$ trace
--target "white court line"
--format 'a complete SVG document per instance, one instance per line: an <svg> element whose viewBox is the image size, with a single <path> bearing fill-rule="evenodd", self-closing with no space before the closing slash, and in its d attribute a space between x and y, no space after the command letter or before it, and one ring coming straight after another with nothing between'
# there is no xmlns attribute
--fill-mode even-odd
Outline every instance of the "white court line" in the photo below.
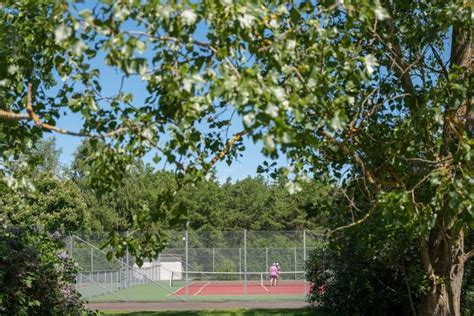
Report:
<svg viewBox="0 0 474 316"><path fill-rule="evenodd" d="M204 288L210 284L210 282L209 282L205 284L195 293L192 295L194 296L198 295Z"/></svg>
<svg viewBox="0 0 474 316"><path fill-rule="evenodd" d="M260 285L268 292L269 291L267 287L266 287L262 284Z"/></svg>
<svg viewBox="0 0 474 316"><path fill-rule="evenodd" d="M185 289L186 285L183 286L179 288L175 291L171 293L167 294L167 296L174 295L176 295L180 290ZM191 282L193 283L188 284L188 287L192 285L195 282ZM185 295L186 294L182 294L181 296Z"/></svg>

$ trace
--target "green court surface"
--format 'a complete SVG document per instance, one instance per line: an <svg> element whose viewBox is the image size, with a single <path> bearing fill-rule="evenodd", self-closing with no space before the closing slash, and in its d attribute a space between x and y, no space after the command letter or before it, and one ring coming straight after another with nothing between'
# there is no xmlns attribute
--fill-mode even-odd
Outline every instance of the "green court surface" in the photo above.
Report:
<svg viewBox="0 0 474 316"><path fill-rule="evenodd" d="M124 289L118 290L112 294L98 295L88 299L89 302L110 302L127 300L128 301L141 301L145 302L162 301L179 301L183 300L204 301L244 301L297 301L301 301L305 300L305 295L299 295L237 295L227 296L224 294L220 295L192 296L193 295L179 297L172 294L174 292L179 290L180 286L171 287L167 286L163 287L156 284L147 284ZM101 289L97 289L97 286L85 289L81 289L81 293L93 293L93 291L104 291Z"/></svg>
<svg viewBox="0 0 474 316"><path fill-rule="evenodd" d="M94 296L87 299L90 302L96 302L119 301L125 300L136 301L170 301L181 300L180 298L170 294L172 293L181 287L171 287L161 284L162 286L155 283L153 284L140 285L125 289L118 289L118 287L108 287L116 289L115 294L109 293L110 294L99 295L100 293L104 293L104 290L98 286L93 286L82 289L79 290L83 296Z"/></svg>
<svg viewBox="0 0 474 316"><path fill-rule="evenodd" d="M119 287L119 283L111 283L113 284L108 284L105 286L96 285L92 284L87 286L79 287L78 290L84 298L85 297L94 297L102 295L105 293L112 291L118 291Z"/></svg>

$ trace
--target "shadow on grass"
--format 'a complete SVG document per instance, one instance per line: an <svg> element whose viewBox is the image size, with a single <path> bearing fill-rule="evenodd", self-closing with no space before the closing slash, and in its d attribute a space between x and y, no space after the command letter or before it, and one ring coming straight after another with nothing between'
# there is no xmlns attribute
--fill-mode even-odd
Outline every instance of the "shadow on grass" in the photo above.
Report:
<svg viewBox="0 0 474 316"><path fill-rule="evenodd" d="M143 312L109 312L105 315L111 315L136 316L172 315L183 316L205 316L209 315L214 316L214 315L233 316L243 316L266 315L271 315L275 316L282 315L300 315L307 316L305 315L320 316L326 316L335 315L327 311L316 309L305 308L303 309L242 309L220 310L196 311L165 311Z"/></svg>

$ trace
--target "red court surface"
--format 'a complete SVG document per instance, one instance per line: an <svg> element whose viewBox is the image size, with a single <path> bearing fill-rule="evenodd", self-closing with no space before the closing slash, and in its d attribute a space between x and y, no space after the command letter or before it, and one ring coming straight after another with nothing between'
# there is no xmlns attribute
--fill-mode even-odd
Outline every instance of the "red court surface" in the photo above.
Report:
<svg viewBox="0 0 474 316"><path fill-rule="evenodd" d="M212 295L227 296L259 295L305 295L305 285L303 281L288 281L282 282L276 286L272 287L267 281L263 285L259 282L248 282L246 292L245 290L245 286L243 282L228 281L229 282L221 281L216 282L210 281L196 281L188 284L188 295L193 296L208 296ZM178 295L186 295L186 287L182 287L174 293ZM308 293L310 286L308 282L306 285L306 293Z"/></svg>

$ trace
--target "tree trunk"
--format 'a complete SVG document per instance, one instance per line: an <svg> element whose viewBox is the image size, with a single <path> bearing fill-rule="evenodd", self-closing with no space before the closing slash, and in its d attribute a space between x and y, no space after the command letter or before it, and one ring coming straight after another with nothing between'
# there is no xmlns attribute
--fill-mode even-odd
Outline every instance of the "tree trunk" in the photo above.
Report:
<svg viewBox="0 0 474 316"><path fill-rule="evenodd" d="M423 298L419 311L420 315L455 315L460 316L461 292L464 270L465 259L464 250L464 235L462 230L457 232L451 231L443 231L437 227L443 227L438 225L432 232L428 241L424 239L420 239L420 250L424 269L428 276L431 289ZM440 219L437 224L442 221Z"/></svg>
<svg viewBox="0 0 474 316"><path fill-rule="evenodd" d="M436 223L428 238L420 238L419 247L424 270L429 279L430 289L423 299L419 311L420 315L460 315L461 293L465 262L474 254L471 252L464 254L464 233L461 227L456 230L455 219L448 217L446 211L441 211L437 215ZM452 32L451 61L451 66L458 66L464 68L466 78L468 73L473 71L472 54L473 49L472 34L471 30L460 28L455 25ZM468 135L472 135L474 126L474 99L465 100L460 108L456 110L455 121L463 126ZM441 158L453 158L452 145L457 145L458 141L449 124L445 124L443 135L444 146L441 151ZM469 0L464 0L464 6L468 8Z"/></svg>

